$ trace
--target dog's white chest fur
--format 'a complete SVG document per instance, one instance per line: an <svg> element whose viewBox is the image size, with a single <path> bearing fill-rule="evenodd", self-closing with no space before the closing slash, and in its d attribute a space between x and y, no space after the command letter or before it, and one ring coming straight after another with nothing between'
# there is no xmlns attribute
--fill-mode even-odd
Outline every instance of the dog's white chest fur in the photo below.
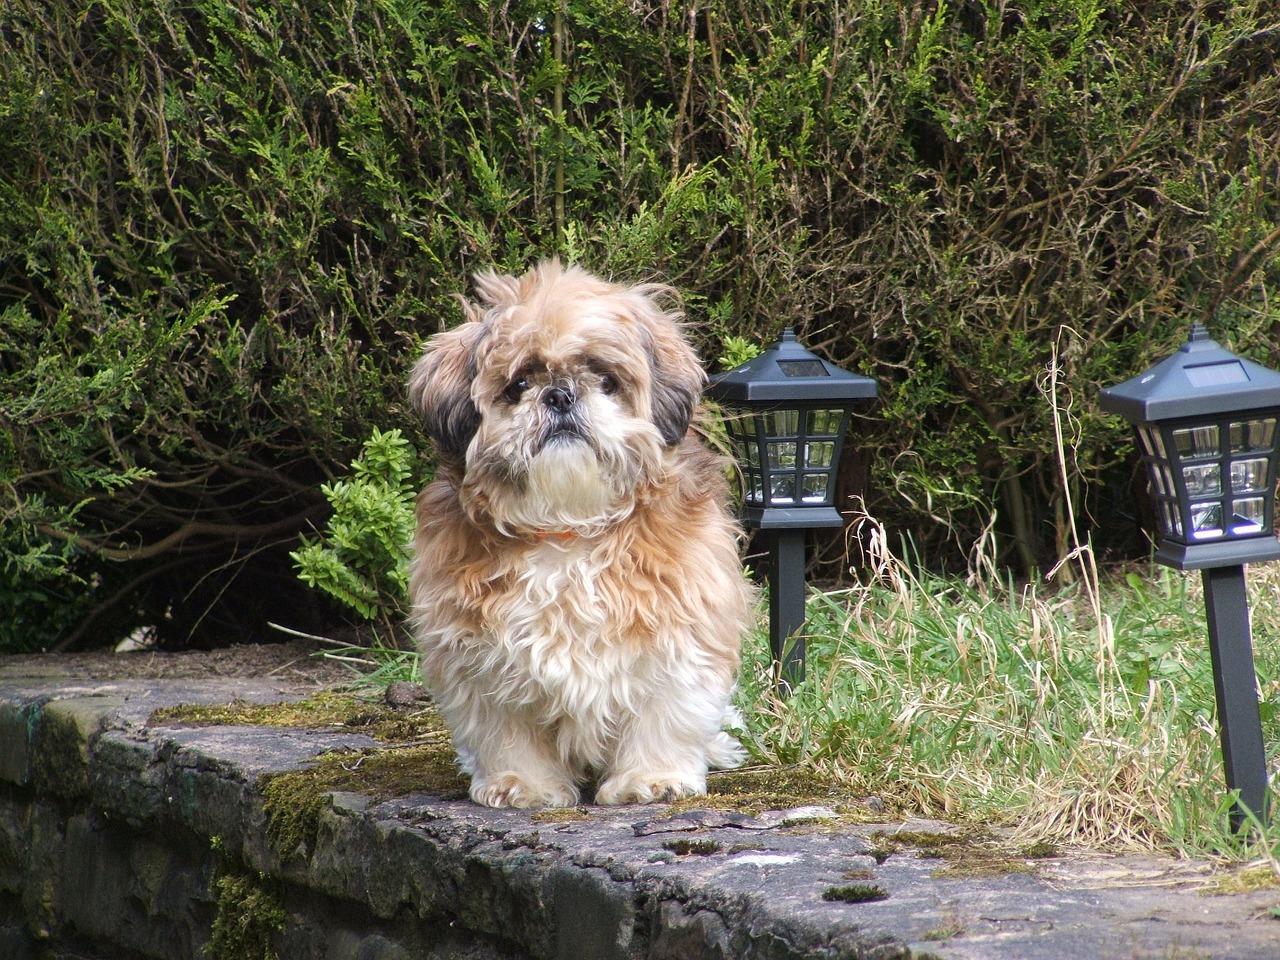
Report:
<svg viewBox="0 0 1280 960"><path fill-rule="evenodd" d="M548 542L531 551L528 565L493 625L498 642L493 650L507 661L502 670L512 703L528 708L544 723L572 724L597 729L608 729L616 725L618 713L631 707L633 679L637 679L637 648L621 641L627 625L617 623L597 592L604 572L601 562L592 556L589 541Z"/></svg>

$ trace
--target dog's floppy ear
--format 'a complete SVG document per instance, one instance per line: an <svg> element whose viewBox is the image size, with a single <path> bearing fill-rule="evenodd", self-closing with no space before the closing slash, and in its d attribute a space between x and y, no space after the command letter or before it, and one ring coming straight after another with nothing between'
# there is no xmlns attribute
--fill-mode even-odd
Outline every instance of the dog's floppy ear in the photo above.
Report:
<svg viewBox="0 0 1280 960"><path fill-rule="evenodd" d="M428 342L422 356L412 370L408 384L409 397L423 419L426 430L436 443L441 455L459 462L465 460L466 451L480 424L480 415L471 395L472 383L476 375L476 351L486 329L481 321L472 319L458 327L435 335Z"/></svg>
<svg viewBox="0 0 1280 960"><path fill-rule="evenodd" d="M644 284L633 290L645 300L648 309L637 311L641 327L646 333L652 376L652 419L668 446L678 444L687 433L707 378L695 353L683 336L679 323L678 296L672 288L662 284ZM663 301L672 301L676 306L671 310L663 310Z"/></svg>

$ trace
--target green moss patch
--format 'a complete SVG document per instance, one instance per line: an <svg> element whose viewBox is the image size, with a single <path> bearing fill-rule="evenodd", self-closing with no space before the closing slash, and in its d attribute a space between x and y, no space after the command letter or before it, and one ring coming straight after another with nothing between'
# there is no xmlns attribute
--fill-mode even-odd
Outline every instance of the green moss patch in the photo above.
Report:
<svg viewBox="0 0 1280 960"><path fill-rule="evenodd" d="M278 882L262 874L227 869L214 881L217 893L216 910L206 954L209 960L279 960L273 945L273 935L285 928L286 914Z"/></svg>
<svg viewBox="0 0 1280 960"><path fill-rule="evenodd" d="M881 901L889 897L888 891L882 886L872 883L855 883L846 885L829 887L822 893L822 900L832 902L860 903Z"/></svg>
<svg viewBox="0 0 1280 960"><path fill-rule="evenodd" d="M963 935L965 931L963 926L957 921L951 921L927 931L921 936L922 940L928 942L940 942L952 939Z"/></svg>
<svg viewBox="0 0 1280 960"><path fill-rule="evenodd" d="M955 833L936 831L877 831L870 836L871 854L880 862L897 853L913 849L920 858L942 861L933 875L938 878L992 877L1020 873L1035 873L1038 867L1031 861L1054 855L1049 846L1037 846L1034 854L1029 852L1030 848L1014 849L994 835L982 830Z"/></svg>
<svg viewBox="0 0 1280 960"><path fill-rule="evenodd" d="M829 807L838 814L842 822L872 822L884 819L885 813L872 814L860 797L852 795L848 785L836 778L796 767L754 767L740 770L712 772L708 778L708 791L706 795L688 799L673 805L677 811L691 809L710 809L756 815L767 811L817 805Z"/></svg>
<svg viewBox="0 0 1280 960"><path fill-rule="evenodd" d="M423 791L449 800L466 798L469 780L457 767L452 747L447 738L438 742L387 750L337 751L325 755L304 769L264 776L259 783L266 815L268 837L280 855L307 854L314 848L319 819L331 792L352 792L383 800Z"/></svg>
<svg viewBox="0 0 1280 960"><path fill-rule="evenodd" d="M432 706L411 712L396 710L381 703L366 701L348 693L325 691L301 700L259 705L241 700L219 705L183 704L154 711L149 720L150 725L219 726L247 725L347 731L363 733L381 742L401 743L447 736L442 718Z"/></svg>
<svg viewBox="0 0 1280 960"><path fill-rule="evenodd" d="M533 811L530 815L530 822L540 824L549 824L592 820L592 815L588 809L578 806L579 807L549 808Z"/></svg>
<svg viewBox="0 0 1280 960"><path fill-rule="evenodd" d="M1022 849L1022 856L1031 859L1046 859L1055 857L1059 855L1058 847L1052 842L1045 840L1040 840L1031 843Z"/></svg>
<svg viewBox="0 0 1280 960"><path fill-rule="evenodd" d="M1205 891L1212 895L1229 895L1255 892L1263 890L1273 890L1280 887L1280 876L1271 865L1245 867L1217 878Z"/></svg>
<svg viewBox="0 0 1280 960"><path fill-rule="evenodd" d="M695 839L682 838L667 841L662 844L663 848L681 856L691 855L706 856L719 852L722 848L721 844L713 840L707 839Z"/></svg>
<svg viewBox="0 0 1280 960"><path fill-rule="evenodd" d="M181 705L156 711L149 720L152 725L230 726L245 725L360 732L381 743L396 744L395 749L341 750L325 754L302 769L262 777L258 784L267 817L268 838L282 856L307 855L314 847L320 815L333 791L354 792L380 801L421 791L448 799L466 798L469 779L458 770L450 737L439 713L432 706L408 713L342 692L327 691L296 701L268 704L237 701L222 705Z"/></svg>

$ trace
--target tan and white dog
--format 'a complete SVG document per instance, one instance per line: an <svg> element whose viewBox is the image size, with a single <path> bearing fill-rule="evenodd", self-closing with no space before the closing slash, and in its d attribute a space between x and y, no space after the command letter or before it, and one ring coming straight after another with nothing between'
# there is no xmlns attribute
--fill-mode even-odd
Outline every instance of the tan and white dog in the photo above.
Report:
<svg viewBox="0 0 1280 960"><path fill-rule="evenodd" d="M551 259L518 278L485 271L474 278L479 302L465 304L468 321L431 339L411 375L409 393L438 449L438 475L420 494L411 588L412 621L430 688L447 722L474 801L491 806L556 806L577 804L581 785L596 782L595 801L612 804L680 798L705 792L707 769L738 765L743 749L722 729L736 717L730 701L753 599L739 562L739 529L727 510L724 463L689 432L706 376L681 330L675 291L661 284L617 285Z"/></svg>

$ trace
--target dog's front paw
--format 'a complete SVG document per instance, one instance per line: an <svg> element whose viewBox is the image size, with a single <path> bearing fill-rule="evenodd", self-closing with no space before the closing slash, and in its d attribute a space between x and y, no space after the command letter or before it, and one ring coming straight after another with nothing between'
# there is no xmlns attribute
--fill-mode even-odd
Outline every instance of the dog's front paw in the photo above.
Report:
<svg viewBox="0 0 1280 960"><path fill-rule="evenodd" d="M596 802L605 805L614 805L630 803L668 802L705 794L705 779L670 776L638 774L613 776L602 782L596 793Z"/></svg>
<svg viewBox="0 0 1280 960"><path fill-rule="evenodd" d="M538 783L527 780L515 774L504 774L491 777L474 779L469 790L472 801L485 806L525 808L548 807L568 807L577 804L579 797L577 789L571 785L554 783Z"/></svg>

